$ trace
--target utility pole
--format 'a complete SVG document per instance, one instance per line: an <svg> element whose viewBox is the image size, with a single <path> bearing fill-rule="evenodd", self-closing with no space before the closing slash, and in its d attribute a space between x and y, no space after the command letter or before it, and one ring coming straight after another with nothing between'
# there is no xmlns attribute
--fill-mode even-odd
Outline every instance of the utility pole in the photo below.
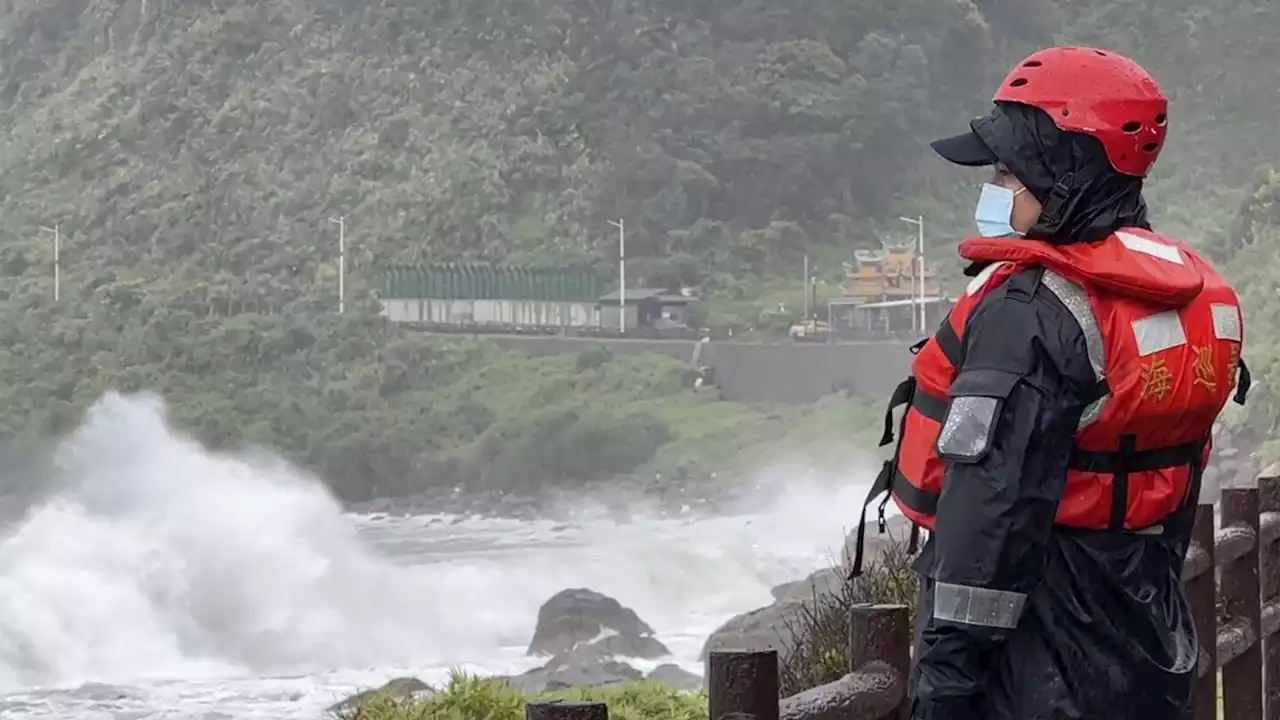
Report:
<svg viewBox="0 0 1280 720"><path fill-rule="evenodd" d="M40 229L53 234L54 253L53 262L54 284L54 300L56 304L60 299L60 225L55 225L52 227L43 227Z"/></svg>
<svg viewBox="0 0 1280 720"><path fill-rule="evenodd" d="M339 216L336 218L330 217L330 222L337 224L339 228L339 286L338 290L339 298L338 306L339 310L339 314L343 314L345 310L345 216Z"/></svg>
<svg viewBox="0 0 1280 720"><path fill-rule="evenodd" d="M616 221L607 221L611 225L618 228L619 234L618 240L619 254L619 281L620 285L619 294L620 315L619 320L619 331L624 334L626 330L626 282L625 249L625 219L621 218Z"/></svg>
<svg viewBox="0 0 1280 720"><path fill-rule="evenodd" d="M808 321L810 314L810 291L809 287L810 283L809 257L807 253L804 256L804 282L803 286L804 294L804 313L803 320Z"/></svg>
<svg viewBox="0 0 1280 720"><path fill-rule="evenodd" d="M917 237L918 245L917 249L918 261L919 293L919 323L918 332L924 332L927 327L926 320L925 279L924 240L924 232L923 215L914 218L900 217L899 219L917 227Z"/></svg>

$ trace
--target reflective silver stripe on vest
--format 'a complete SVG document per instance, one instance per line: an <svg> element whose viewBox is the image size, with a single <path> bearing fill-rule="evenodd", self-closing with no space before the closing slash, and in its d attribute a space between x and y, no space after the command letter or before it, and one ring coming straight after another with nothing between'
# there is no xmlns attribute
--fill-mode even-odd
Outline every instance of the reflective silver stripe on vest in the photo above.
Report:
<svg viewBox="0 0 1280 720"><path fill-rule="evenodd" d="M1027 596L1021 593L939 582L935 586L933 617L936 619L973 625L1006 629L1015 629L1023 610Z"/></svg>
<svg viewBox="0 0 1280 720"><path fill-rule="evenodd" d="M1090 363L1097 381L1101 382L1105 380L1106 361L1104 341L1086 292L1082 287L1051 270L1046 269L1042 277L1042 284L1052 292L1061 300L1078 324L1085 337ZM1103 396L1089 405L1084 411L1076 429L1081 429L1099 418L1110 396Z"/></svg>

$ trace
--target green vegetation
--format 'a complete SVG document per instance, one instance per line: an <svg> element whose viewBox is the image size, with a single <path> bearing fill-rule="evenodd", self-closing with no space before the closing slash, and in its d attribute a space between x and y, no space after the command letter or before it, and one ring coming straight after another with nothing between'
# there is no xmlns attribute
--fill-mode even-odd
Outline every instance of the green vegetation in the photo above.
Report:
<svg viewBox="0 0 1280 720"><path fill-rule="evenodd" d="M333 714L334 720L524 720L526 703L539 700L562 699L608 703L610 717L622 720L701 720L706 717L706 697L700 693L678 692L650 682L639 682L618 686L578 689L533 696L522 695L498 679L482 679L453 672L447 686L417 699L378 693L367 696L362 702L337 709Z"/></svg>
<svg viewBox="0 0 1280 720"><path fill-rule="evenodd" d="M1276 327L1280 314L1280 295L1276 290L1276 252L1280 244L1280 174L1275 171L1259 172L1259 181L1254 191L1243 204L1240 219L1227 233L1219 251L1227 260L1225 269L1236 284L1245 312L1245 359L1249 363L1256 387L1244 409L1234 409L1223 418L1247 436L1248 440L1259 443L1262 462L1270 463L1280 459L1280 394L1275 391L1280 385L1280 339L1276 335Z"/></svg>
<svg viewBox="0 0 1280 720"><path fill-rule="evenodd" d="M215 356L191 336L171 339L178 351L166 349L164 338L133 344L112 363L98 366L92 375L76 367L61 368L61 376L13 361L5 367L28 371L22 381L58 399L69 389L95 396L113 385L128 391L157 386L182 393L170 414L218 449L248 443L278 449L322 471L342 497L352 500L413 494L431 487L532 494L541 487L582 485L632 471L663 477L725 475L768 459L760 443L775 439L821 451L833 462L846 455L855 432L874 430L873 416L860 401L829 403L819 408L760 409L716 400L715 391L693 389L694 372L686 363L658 355L613 358L606 350L541 359L501 351L493 344L413 335L375 339L351 320L327 323L292 315L240 315L233 321L207 321L191 328L216 327L224 353ZM76 417L71 401L49 406L31 405L26 412L72 423ZM149 355L172 352L167 363L148 362ZM6 327L0 333L16 339L22 329ZM329 331L322 337L311 335L318 326ZM74 353L77 338L62 347Z"/></svg>
<svg viewBox="0 0 1280 720"><path fill-rule="evenodd" d="M913 619L919 585L917 576L911 567L913 557L907 553L907 543L887 542L884 555L876 562L867 566L859 578L846 582L833 593L815 593L803 603L797 616L788 629L790 641L779 654L780 694L785 697L840 679L850 671L850 609L859 604L895 604L910 607Z"/></svg>
<svg viewBox="0 0 1280 720"><path fill-rule="evenodd" d="M0 440L25 444L73 426L84 408L109 387L156 390L170 400L175 418L213 444L265 443L318 470L351 499L434 486L577 483L612 473L669 469L692 455L730 458L751 439L783 437L787 414L714 402L683 384L683 369L661 360L615 360L580 371L576 360L529 360L468 343L433 346L392 332L378 317L374 295L387 264L475 261L594 266L607 278L617 252L607 220L625 216L636 282L698 285L707 293L706 320L740 330L785 328L803 302L797 276L807 253L831 293L852 250L911 234L898 215L926 215L931 257L943 259L970 224L973 176L928 157L925 142L982 110L993 86L1015 59L1036 46L1065 41L1098 43L1131 52L1155 73L1174 99L1174 132L1150 190L1160 227L1208 248L1250 286L1251 358L1261 380L1280 380L1264 323L1271 318L1268 269L1276 239L1270 175L1253 188L1256 163L1275 155L1274 84L1280 9L1264 0L1217 5L1187 0L1040 0L982 5L914 0L885 4L818 0L781 6L753 0L651 0L628 4L573 0L482 0L425 4L391 0L223 0L219 2L12 0L0 8L0 312ZM348 228L346 315L336 316L337 215ZM61 299L53 300L53 225L61 230ZM1280 401L1268 396L1248 412L1274 426Z"/></svg>

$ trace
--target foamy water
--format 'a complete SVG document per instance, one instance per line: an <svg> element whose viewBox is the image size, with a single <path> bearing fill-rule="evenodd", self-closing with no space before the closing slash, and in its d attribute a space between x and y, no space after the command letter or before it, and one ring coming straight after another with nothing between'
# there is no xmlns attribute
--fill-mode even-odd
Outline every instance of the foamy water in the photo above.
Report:
<svg viewBox="0 0 1280 720"><path fill-rule="evenodd" d="M357 689L407 674L438 683L452 666L483 674L519 672L538 663L523 657L540 603L565 587L587 587L614 596L655 627L680 663L696 671L699 647L714 628L734 614L768 603L772 586L829 564L855 515L870 469L821 483L797 475L787 491L768 500L766 510L713 519L641 518L620 523L582 508L570 521L521 521L441 516L402 518L348 516L318 482L275 458L214 455L169 428L158 399L109 395L93 408L85 423L59 450L58 492L0 537L0 718L318 718L327 705Z"/></svg>

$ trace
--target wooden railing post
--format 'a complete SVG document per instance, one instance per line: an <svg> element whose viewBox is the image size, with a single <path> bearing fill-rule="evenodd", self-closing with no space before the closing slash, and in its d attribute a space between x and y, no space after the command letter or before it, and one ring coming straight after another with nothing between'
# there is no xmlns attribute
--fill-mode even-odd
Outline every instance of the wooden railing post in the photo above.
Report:
<svg viewBox="0 0 1280 720"><path fill-rule="evenodd" d="M852 607L850 618L850 669L855 672L874 662L885 663L900 675L905 688L910 674L912 641L909 610L906 606L894 605L866 605ZM910 697L904 692L904 698L897 708L884 720L908 720L910 712Z"/></svg>
<svg viewBox="0 0 1280 720"><path fill-rule="evenodd" d="M1280 548L1273 533L1262 532L1262 528L1274 528L1280 513L1280 476L1268 473L1259 478L1259 512L1267 516L1264 523L1260 516L1260 586L1262 598L1270 610L1273 601L1280 598ZM1264 717L1268 720L1280 720L1280 633L1266 634L1264 628L1263 651L1263 667Z"/></svg>
<svg viewBox="0 0 1280 720"><path fill-rule="evenodd" d="M1230 649L1231 657L1222 665L1222 682L1225 717L1235 720L1262 720L1261 596L1259 582L1259 500L1257 487L1223 488L1221 504L1222 537L1241 549L1247 544L1247 550L1237 555L1238 549L1222 559L1220 592L1230 624L1220 632Z"/></svg>
<svg viewBox="0 0 1280 720"><path fill-rule="evenodd" d="M708 661L709 715L710 720L779 720L779 684L777 651L710 651Z"/></svg>
<svg viewBox="0 0 1280 720"><path fill-rule="evenodd" d="M563 700L554 700L526 704L526 720L608 720L608 710L605 703L589 702L578 702Z"/></svg>
<svg viewBox="0 0 1280 720"><path fill-rule="evenodd" d="M849 673L839 680L787 697L781 704L781 720L905 720L909 714L910 701L907 693L910 665L910 618L908 607L896 605L856 605L849 610Z"/></svg>
<svg viewBox="0 0 1280 720"><path fill-rule="evenodd" d="M1192 545L1188 554L1188 564L1195 572L1186 583L1200 645L1197 670L1199 677L1195 692L1195 720L1215 720L1217 716L1217 657L1216 587L1214 567L1215 552L1214 511L1211 498L1206 504L1206 493L1202 493L1201 503L1197 508L1192 537Z"/></svg>

